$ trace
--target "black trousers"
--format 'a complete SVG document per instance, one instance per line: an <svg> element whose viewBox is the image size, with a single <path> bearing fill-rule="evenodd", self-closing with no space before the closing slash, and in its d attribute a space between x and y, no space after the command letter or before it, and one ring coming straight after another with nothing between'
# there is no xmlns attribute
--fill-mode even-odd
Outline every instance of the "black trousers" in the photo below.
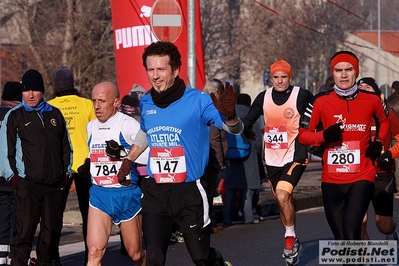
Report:
<svg viewBox="0 0 399 266"><path fill-rule="evenodd" d="M374 190L374 182L363 180L346 184L332 184L323 182L321 186L325 213L329 225L336 240L361 240L361 226L364 216L368 209Z"/></svg>
<svg viewBox="0 0 399 266"><path fill-rule="evenodd" d="M21 178L15 193L15 219L14 242L11 246L12 260L11 265L16 266L26 265L30 256L32 248L32 244L37 226L40 221L40 229L38 237L38 241L36 250L37 256L37 266L50 266L52 258L51 254L52 247L57 246L60 236L63 223L64 197L64 193L65 186L51 186L37 183Z"/></svg>
<svg viewBox="0 0 399 266"><path fill-rule="evenodd" d="M174 184L156 184L153 178L145 178L142 182L142 190L144 195L142 199L143 235L146 248L146 262L148 266L161 266L166 264L166 255L171 234L176 229L183 233L183 236L186 247L193 261L197 265L207 265L218 266L224 264L223 258L220 252L210 247L210 225L204 226L204 218L210 206L205 202L207 195L201 183L193 182Z"/></svg>
<svg viewBox="0 0 399 266"><path fill-rule="evenodd" d="M78 204L82 219L82 230L85 246L85 258L87 258L88 254L87 241L86 243L87 233L87 223L89 203L89 194L90 188L92 184L90 178L84 178L80 177L78 173L72 173L72 179L64 191L63 198L63 212L64 212L66 205L71 185L73 180L75 182L75 186L78 200ZM59 248L60 239L56 240L58 244L52 248L52 260L60 261Z"/></svg>

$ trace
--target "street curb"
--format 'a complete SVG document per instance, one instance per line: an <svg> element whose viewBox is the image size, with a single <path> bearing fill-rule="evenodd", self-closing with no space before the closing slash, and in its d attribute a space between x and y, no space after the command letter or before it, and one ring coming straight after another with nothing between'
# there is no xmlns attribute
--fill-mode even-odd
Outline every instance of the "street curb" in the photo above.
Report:
<svg viewBox="0 0 399 266"><path fill-rule="evenodd" d="M320 193L309 195L309 196L296 199L294 201L295 210L298 211L312 208L319 207L323 206L323 201L321 191Z"/></svg>
<svg viewBox="0 0 399 266"><path fill-rule="evenodd" d="M258 215L262 217L266 217L270 216L279 215L280 212L279 207L276 201L274 200L269 200L258 204L256 208L256 211Z"/></svg>
<svg viewBox="0 0 399 266"><path fill-rule="evenodd" d="M322 194L321 193L317 193L304 197L295 198L294 201L295 210L298 211L323 206ZM265 217L277 215L279 215L280 211L279 207L276 200L269 200L258 204L256 210L258 215Z"/></svg>

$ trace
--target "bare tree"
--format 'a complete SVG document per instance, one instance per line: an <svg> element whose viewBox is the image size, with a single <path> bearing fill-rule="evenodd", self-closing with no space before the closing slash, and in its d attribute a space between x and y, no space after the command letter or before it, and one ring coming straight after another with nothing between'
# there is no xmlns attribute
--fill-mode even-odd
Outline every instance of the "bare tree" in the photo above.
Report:
<svg viewBox="0 0 399 266"><path fill-rule="evenodd" d="M51 74L56 67L63 65L70 67L74 74L76 85L84 95L88 95L88 90L100 81L105 80L116 81L114 57L111 14L109 0L89 0L85 1L77 0L17 0L7 3L14 14L8 19L16 21L18 32L17 45L12 49L20 49L21 59L27 61L20 66L25 68L20 71L24 72L27 68L34 68L40 71L43 75L46 87L52 87ZM47 89L46 98L52 92Z"/></svg>
<svg viewBox="0 0 399 266"><path fill-rule="evenodd" d="M234 56L232 56L231 37L231 32L234 27L233 23L237 15L237 11L231 10L231 6L226 3L212 0L205 0L200 2L201 4L201 16L203 41L204 57L206 74L207 78L225 78L230 76L234 71Z"/></svg>
<svg viewBox="0 0 399 266"><path fill-rule="evenodd" d="M277 60L284 59L288 61L291 57L287 53L285 42L287 35L291 31L285 19L270 12L268 8L281 9L285 8L285 2L279 1L267 1L267 4L260 1L247 0L243 2L242 14L238 25L241 25L236 33L237 37L235 41L240 42L241 64L243 69L251 69L252 76L241 77L241 78L257 80L263 76L263 71L269 69L271 64Z"/></svg>
<svg viewBox="0 0 399 266"><path fill-rule="evenodd" d="M283 59L291 63L296 83L303 86L305 78L305 68L309 69L308 81L321 85L329 74L329 59L336 50L337 44L346 38L345 33L357 30L377 30L377 2L372 0L357 0L353 1L341 0L300 1L294 0L234 0L228 1L200 0L206 78L232 79L239 86L243 79L258 82L262 73L276 60ZM6 66L18 67L16 76L20 77L29 68L36 68L43 74L47 88L51 88L51 73L57 66L66 65L73 71L76 85L84 95L88 95L89 91L98 81L105 80L116 81L110 0L5 0L0 3L1 11L1 29L2 44L8 44L6 52L11 62L2 62ZM381 0L381 29L396 30L399 20L396 11L399 4L397 0ZM47 89L47 98L52 91Z"/></svg>

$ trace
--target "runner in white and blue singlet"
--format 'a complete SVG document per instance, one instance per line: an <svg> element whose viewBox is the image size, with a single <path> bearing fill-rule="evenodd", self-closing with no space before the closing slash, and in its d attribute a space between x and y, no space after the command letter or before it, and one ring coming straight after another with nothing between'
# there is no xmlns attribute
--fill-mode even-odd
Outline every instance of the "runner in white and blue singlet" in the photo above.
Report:
<svg viewBox="0 0 399 266"><path fill-rule="evenodd" d="M129 256L139 265L145 265L145 253L142 249L142 232L141 228L142 220L140 212L141 208L140 200L142 196L141 190L138 186L137 166L133 164L126 175L128 180L123 187L118 181L117 172L122 162L122 158L126 153L139 130L139 123L133 118L117 111L117 107L119 103L119 91L115 84L110 82L103 82L96 85L92 91L92 99L97 119L90 121L87 126L91 177L93 185L90 189L90 198L88 218L88 225L87 242L89 251L88 256L88 265L101 265L101 260L104 255L112 227L112 223L120 226L124 244ZM147 161L147 153L143 153L136 161L143 164Z"/></svg>

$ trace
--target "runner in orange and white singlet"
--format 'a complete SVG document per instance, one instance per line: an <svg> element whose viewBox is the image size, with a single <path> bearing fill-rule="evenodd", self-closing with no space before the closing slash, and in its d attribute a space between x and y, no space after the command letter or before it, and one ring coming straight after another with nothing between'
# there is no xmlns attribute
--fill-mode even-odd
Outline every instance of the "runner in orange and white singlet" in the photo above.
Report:
<svg viewBox="0 0 399 266"><path fill-rule="evenodd" d="M298 264L299 258L300 243L296 235L295 228L295 223L296 217L293 202L293 191L300 179L308 163L306 147L300 144L297 139L299 130L299 126L301 118L304 113L306 108L312 97L310 92L299 87L291 85L292 72L290 64L283 59L272 64L270 68L272 87L262 92L257 96L250 109L248 114L243 120L246 129L251 127L261 115L263 115L265 124L264 137L264 158L268 175L268 180L271 186L272 191L280 207L280 217L285 230L285 247L283 251L283 256L288 266Z"/></svg>

